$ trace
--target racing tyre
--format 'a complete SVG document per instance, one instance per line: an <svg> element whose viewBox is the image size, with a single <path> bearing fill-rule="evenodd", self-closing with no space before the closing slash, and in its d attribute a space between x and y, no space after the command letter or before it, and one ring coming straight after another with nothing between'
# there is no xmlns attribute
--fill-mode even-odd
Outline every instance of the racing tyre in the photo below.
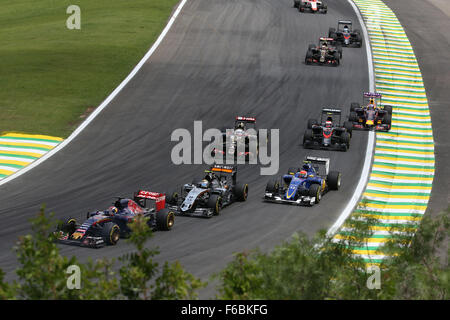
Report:
<svg viewBox="0 0 450 320"><path fill-rule="evenodd" d="M344 128L346 129L350 136L350 138L352 137L353 123L350 121L345 121L344 124Z"/></svg>
<svg viewBox="0 0 450 320"><path fill-rule="evenodd" d="M358 103L353 102L352 104L351 102L350 111L350 112L354 112L357 108L360 108L360 104Z"/></svg>
<svg viewBox="0 0 450 320"><path fill-rule="evenodd" d="M327 182L330 190L337 190L340 188L341 180L341 173L336 171L330 171L327 177Z"/></svg>
<svg viewBox="0 0 450 320"><path fill-rule="evenodd" d="M356 112L350 112L349 119L350 122L357 122L358 120L358 118Z"/></svg>
<svg viewBox="0 0 450 320"><path fill-rule="evenodd" d="M279 187L279 184L277 180L272 180L268 182L266 186L266 192L274 193L278 191Z"/></svg>
<svg viewBox="0 0 450 320"><path fill-rule="evenodd" d="M388 112L388 114L392 115L392 106L390 105L385 105L383 108L384 110Z"/></svg>
<svg viewBox="0 0 450 320"><path fill-rule="evenodd" d="M312 62L313 56L311 50L308 50L305 58L305 64L310 65Z"/></svg>
<svg viewBox="0 0 450 320"><path fill-rule="evenodd" d="M309 189L309 196L311 197L315 197L315 203L317 204L320 202L321 198L321 185L317 184L312 184Z"/></svg>
<svg viewBox="0 0 450 320"><path fill-rule="evenodd" d="M315 119L308 119L307 126L308 129L312 129L313 125L317 125L318 123L319 122Z"/></svg>
<svg viewBox="0 0 450 320"><path fill-rule="evenodd" d="M116 245L120 238L120 230L119 226L115 223L111 222L106 222L101 230L101 235L103 239L107 245Z"/></svg>
<svg viewBox="0 0 450 320"><path fill-rule="evenodd" d="M390 114L388 112L383 118L383 124L391 125L391 119L392 119Z"/></svg>
<svg viewBox="0 0 450 320"><path fill-rule="evenodd" d="M246 201L248 194L248 184L237 183L235 187L235 195L238 201Z"/></svg>
<svg viewBox="0 0 450 320"><path fill-rule="evenodd" d="M344 132L343 134L342 132L341 138L342 136L342 141L346 146L346 150L344 151L347 151L350 147L350 134L348 132Z"/></svg>
<svg viewBox="0 0 450 320"><path fill-rule="evenodd" d="M57 231L62 231L67 233L70 235L71 235L76 231L77 227L76 219L72 217L67 217L69 218L65 218L57 227Z"/></svg>
<svg viewBox="0 0 450 320"><path fill-rule="evenodd" d="M304 134L303 141L303 145L306 149L308 146L308 142L311 142L313 140L313 136L312 131L311 129L307 129Z"/></svg>
<svg viewBox="0 0 450 320"><path fill-rule="evenodd" d="M335 39L336 33L336 29L334 28L329 28L329 30L328 37L331 38Z"/></svg>
<svg viewBox="0 0 450 320"><path fill-rule="evenodd" d="M335 52L333 56L334 56L335 63L333 65L336 67L340 65L340 60L339 53L337 52Z"/></svg>
<svg viewBox="0 0 450 320"><path fill-rule="evenodd" d="M178 192L175 191L171 191L173 192L166 193L166 203L167 203L171 205L176 205L178 201Z"/></svg>
<svg viewBox="0 0 450 320"><path fill-rule="evenodd" d="M168 231L173 227L174 223L174 212L166 208L162 209L156 213L156 222L157 230Z"/></svg>
<svg viewBox="0 0 450 320"><path fill-rule="evenodd" d="M315 44L309 44L308 49L309 50L311 50L317 47L316 46Z"/></svg>
<svg viewBox="0 0 450 320"><path fill-rule="evenodd" d="M209 197L207 204L208 208L212 208L213 210L213 214L215 215L219 215L222 205L222 199L219 195L213 194Z"/></svg>

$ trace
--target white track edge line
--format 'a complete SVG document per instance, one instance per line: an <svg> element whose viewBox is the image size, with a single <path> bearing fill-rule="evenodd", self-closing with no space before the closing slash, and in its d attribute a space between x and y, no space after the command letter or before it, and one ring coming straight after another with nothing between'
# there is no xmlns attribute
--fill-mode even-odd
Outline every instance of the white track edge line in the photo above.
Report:
<svg viewBox="0 0 450 320"><path fill-rule="evenodd" d="M134 77L153 54L159 46L172 26L187 1L188 0L182 0L178 6L174 13L154 44L126 78L121 83L94 111L70 136L53 149L26 167L0 181L0 186L10 181L15 179L29 171L45 161L61 150L73 140L95 119L102 110L106 108L109 104L121 91Z"/></svg>
<svg viewBox="0 0 450 320"><path fill-rule="evenodd" d="M354 191L352 197L336 221L327 232L327 236L331 237L338 231L357 205L365 189L369 177L372 161L373 153L375 142L375 134L373 131L369 131L364 164L359 182ZM373 58L368 31L359 9L352 0L347 0L355 11L361 26L365 38L367 59L368 63L369 83L370 92L375 92L375 78L373 62Z"/></svg>

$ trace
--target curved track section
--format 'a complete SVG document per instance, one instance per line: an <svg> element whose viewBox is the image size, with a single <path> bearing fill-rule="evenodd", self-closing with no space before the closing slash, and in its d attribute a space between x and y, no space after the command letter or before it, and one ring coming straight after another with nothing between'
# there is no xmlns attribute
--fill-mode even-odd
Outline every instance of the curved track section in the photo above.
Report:
<svg viewBox="0 0 450 320"><path fill-rule="evenodd" d="M353 194L364 160L367 132L355 132L348 153L304 150L300 145L307 118L319 117L321 106L336 105L347 110L351 101L360 101L361 93L369 88L365 49L344 49L342 64L339 68L307 66L303 63L308 44L315 42L342 18L352 19L357 26L359 20L346 0L332 1L327 15L301 14L292 7L292 0L243 0L237 1L193 0L188 2L153 57L110 104L71 144L31 171L0 187L1 216L3 223L0 232L0 266L11 278L17 262L11 249L18 237L29 231L28 219L35 214L43 203L60 218L69 215L84 215L87 211L109 207L113 196L130 194L140 187L163 191L203 173L204 165L172 165L170 157L171 148L170 135L175 128L193 129L193 120L202 120L204 129L231 124L236 115L256 116L259 128L280 128L280 174L308 154L331 157L333 167L342 171L343 179L341 191L328 193L319 205L311 208L294 207L263 203L261 199L268 177L259 175L259 166L239 166L238 178L250 184L248 202L235 204L224 210L220 216L208 220L178 217L172 232L157 232L148 245L160 247L159 261L179 260L187 270L204 279L230 261L234 252L258 247L266 251L298 231L312 234L320 229L329 229ZM119 256L131 249L123 240L117 246L96 250L61 246L63 254L75 255L81 259Z"/></svg>

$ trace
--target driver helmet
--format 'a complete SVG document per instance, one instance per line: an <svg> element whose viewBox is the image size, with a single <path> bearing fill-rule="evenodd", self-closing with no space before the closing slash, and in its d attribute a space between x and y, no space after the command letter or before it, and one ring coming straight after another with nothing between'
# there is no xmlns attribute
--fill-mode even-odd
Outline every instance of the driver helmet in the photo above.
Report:
<svg viewBox="0 0 450 320"><path fill-rule="evenodd" d="M111 206L108 210L109 215L113 216L114 215L118 213L118 208L114 206Z"/></svg>
<svg viewBox="0 0 450 320"><path fill-rule="evenodd" d="M302 178L306 178L307 176L307 171L303 170L301 172L300 170L299 177Z"/></svg>
<svg viewBox="0 0 450 320"><path fill-rule="evenodd" d="M208 188L209 186L209 181L207 179L203 179L200 183L200 187L204 188Z"/></svg>
<svg viewBox="0 0 450 320"><path fill-rule="evenodd" d="M349 29L347 25L345 25L343 29L345 31L349 31Z"/></svg>
<svg viewBox="0 0 450 320"><path fill-rule="evenodd" d="M244 122L239 122L236 128L237 129L244 129L245 127Z"/></svg>
<svg viewBox="0 0 450 320"><path fill-rule="evenodd" d="M311 170L312 167L311 166L309 163L307 163L302 166L302 170L306 170L307 171Z"/></svg>
<svg viewBox="0 0 450 320"><path fill-rule="evenodd" d="M328 120L325 122L325 127L327 128L331 128L332 126L332 121Z"/></svg>

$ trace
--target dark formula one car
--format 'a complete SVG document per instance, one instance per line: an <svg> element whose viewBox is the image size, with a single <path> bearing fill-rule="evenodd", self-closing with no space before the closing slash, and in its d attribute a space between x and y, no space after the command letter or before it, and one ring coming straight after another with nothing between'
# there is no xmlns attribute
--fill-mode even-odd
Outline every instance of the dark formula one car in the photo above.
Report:
<svg viewBox="0 0 450 320"><path fill-rule="evenodd" d="M264 200L270 202L300 205L307 205L311 206L320 202L322 195L331 190L338 190L341 182L341 174L336 171L329 171L329 165L330 161L328 158L306 157L301 168L293 167L288 170L287 174L282 176L281 179L272 180L267 183Z"/></svg>
<svg viewBox="0 0 450 320"><path fill-rule="evenodd" d="M328 37L333 39L333 43L338 43L342 46L351 47L358 47L358 48L362 46L362 37L360 31L356 29L353 31L352 21L348 20L339 20L337 28L329 28L329 35Z"/></svg>
<svg viewBox="0 0 450 320"><path fill-rule="evenodd" d="M294 7L299 9L298 10L301 12L309 11L313 13L319 12L325 14L327 13L327 6L323 1L319 0L294 0Z"/></svg>
<svg viewBox="0 0 450 320"><path fill-rule="evenodd" d="M167 207L178 215L182 215L204 217L211 217L219 214L222 208L231 204L236 201L246 201L248 192L248 184L238 183L236 178L237 170L236 166L228 166L216 165L205 171L206 175L203 179L195 179L192 183L183 185L181 189L167 194Z"/></svg>
<svg viewBox="0 0 450 320"><path fill-rule="evenodd" d="M338 46L335 47L331 45L333 39L329 38L319 38L319 45L310 44L307 51L305 59L305 63L309 65L310 64L328 65L333 66L338 66L342 57L342 47Z"/></svg>
<svg viewBox="0 0 450 320"><path fill-rule="evenodd" d="M243 117L239 116L235 118L234 130L222 129L223 143L221 146L213 148L211 155L213 158L217 154L221 154L225 156L230 156L236 159L239 157L246 161L256 157L259 150L259 136L256 127L256 119L252 117Z"/></svg>
<svg viewBox="0 0 450 320"><path fill-rule="evenodd" d="M119 241L120 237L128 237L131 231L128 224L133 221L139 214L149 218L147 224L153 230L170 230L174 223L174 212L165 208L165 195L163 194L141 190L134 194L134 199L122 198L118 197L113 206L103 211L88 212L86 221L80 225L74 218L67 218L58 227L56 233L57 241L64 244L75 245L86 247L98 248L107 245L114 245Z"/></svg>
<svg viewBox="0 0 450 320"><path fill-rule="evenodd" d="M367 130L374 129L380 131L389 131L391 127L392 113L392 106L388 105L382 105L382 95L378 93L373 93L367 92L363 94L363 107L358 103L351 103L349 121L353 123L353 128Z"/></svg>
<svg viewBox="0 0 450 320"><path fill-rule="evenodd" d="M308 121L307 128L304 133L303 140L303 146L306 148L310 148L325 149L346 151L350 146L350 141L352 133L353 124L347 120L341 125L341 109L323 108L320 123L315 119L309 119Z"/></svg>

